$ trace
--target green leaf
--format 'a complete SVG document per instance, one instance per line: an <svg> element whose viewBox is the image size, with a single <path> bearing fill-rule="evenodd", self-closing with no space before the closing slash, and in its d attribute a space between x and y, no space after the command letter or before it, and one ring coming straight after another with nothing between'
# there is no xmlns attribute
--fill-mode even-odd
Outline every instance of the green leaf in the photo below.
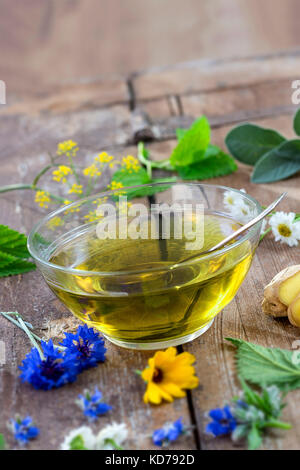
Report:
<svg viewBox="0 0 300 470"><path fill-rule="evenodd" d="M203 157L206 149L210 141L210 126L207 117L203 116L196 120L186 132L179 131L180 140L177 145L173 150L170 158L170 162L175 168L179 167L189 165L198 161Z"/></svg>
<svg viewBox="0 0 300 470"><path fill-rule="evenodd" d="M300 109L298 109L294 117L293 125L295 133L299 136L300 136Z"/></svg>
<svg viewBox="0 0 300 470"><path fill-rule="evenodd" d="M0 225L0 246L1 251L5 252L12 255L16 257L25 258L29 257L30 255L27 248L27 239L25 235L18 232L4 225Z"/></svg>
<svg viewBox="0 0 300 470"><path fill-rule="evenodd" d="M188 130L188 129L177 128L176 131L176 136L178 141L180 141L185 134Z"/></svg>
<svg viewBox="0 0 300 470"><path fill-rule="evenodd" d="M5 440L3 434L0 434L0 450L5 450Z"/></svg>
<svg viewBox="0 0 300 470"><path fill-rule="evenodd" d="M75 436L70 443L70 450L87 450L84 445L84 440L82 436L80 435L76 436Z"/></svg>
<svg viewBox="0 0 300 470"><path fill-rule="evenodd" d="M300 171L300 140L291 140L283 143L264 155L256 164L250 180L255 183L269 183L287 178Z"/></svg>
<svg viewBox="0 0 300 470"><path fill-rule="evenodd" d="M27 241L26 236L4 225L0 225L0 277L3 277L16 274L24 273L35 269L35 264L26 260L30 255L27 248Z"/></svg>
<svg viewBox="0 0 300 470"><path fill-rule="evenodd" d="M167 183L175 180L172 177L155 179L150 179L146 170L142 167L137 171L133 171L130 173L125 169L120 169L115 172L112 178L112 181L120 182L125 187L148 184L153 183L166 183L166 185L162 185L157 187L147 187L138 189L134 189L130 190L126 189L126 192L128 199L132 199L133 197L137 197L150 196L158 192L165 191L169 187ZM119 192L122 193L122 187Z"/></svg>
<svg viewBox="0 0 300 470"><path fill-rule="evenodd" d="M247 438L248 442L248 450L254 450L260 447L262 440L261 433L255 424L253 424Z"/></svg>
<svg viewBox="0 0 300 470"><path fill-rule="evenodd" d="M178 172L182 179L189 180L200 180L207 179L230 174L237 170L237 166L233 158L224 152L216 146L209 145L205 153L204 158L200 162L184 167L177 167Z"/></svg>
<svg viewBox="0 0 300 470"><path fill-rule="evenodd" d="M277 132L273 130L260 127L252 124L246 123L236 127L229 132L226 137L225 142L231 154L239 161L251 165L255 165L258 160L265 154L285 141L285 138Z"/></svg>
<svg viewBox="0 0 300 470"><path fill-rule="evenodd" d="M300 364L297 364L298 361L293 360L293 353L295 352L277 348L268 348L238 339L230 338L224 338L238 347L237 356L237 366L239 375L245 380L261 386L276 385L282 391L288 391L300 388Z"/></svg>

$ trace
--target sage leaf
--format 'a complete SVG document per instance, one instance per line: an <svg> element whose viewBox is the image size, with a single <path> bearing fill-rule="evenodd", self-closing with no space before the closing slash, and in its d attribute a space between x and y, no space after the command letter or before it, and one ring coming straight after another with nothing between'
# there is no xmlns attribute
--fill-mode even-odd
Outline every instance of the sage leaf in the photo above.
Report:
<svg viewBox="0 0 300 470"><path fill-rule="evenodd" d="M290 140L282 143L282 144L268 152L257 162L251 177L251 181L255 183L269 183L287 178L300 171L300 140Z"/></svg>
<svg viewBox="0 0 300 470"><path fill-rule="evenodd" d="M276 131L248 123L236 127L229 132L226 137L225 142L230 153L239 161L251 165L255 165L260 158L267 152L273 149L285 141L286 139Z"/></svg>
<svg viewBox="0 0 300 470"><path fill-rule="evenodd" d="M294 117L293 125L295 133L299 136L300 136L300 110L299 108Z"/></svg>
<svg viewBox="0 0 300 470"><path fill-rule="evenodd" d="M245 380L263 387L270 385L276 385L280 390L285 392L300 388L300 362L294 360L294 352L278 348L268 348L238 339L229 338L224 338L232 343L238 348L237 353L237 366L239 375Z"/></svg>

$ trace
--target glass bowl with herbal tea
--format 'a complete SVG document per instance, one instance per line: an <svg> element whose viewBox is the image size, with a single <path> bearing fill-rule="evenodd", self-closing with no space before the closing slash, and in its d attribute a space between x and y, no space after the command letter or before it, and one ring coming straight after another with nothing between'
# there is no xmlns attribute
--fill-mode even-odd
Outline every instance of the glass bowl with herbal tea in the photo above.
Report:
<svg viewBox="0 0 300 470"><path fill-rule="evenodd" d="M259 240L261 223L257 224L240 237L221 249L202 256L201 251L206 251L262 211L259 203L246 193L229 188L207 184L157 183L147 185L124 188L95 195L63 207L53 212L38 223L29 235L28 246L49 287L77 318L102 332L110 341L120 346L138 349L155 349L188 342L206 331L211 325L215 316L232 300L246 275ZM196 253L200 254L188 261L184 260Z"/></svg>

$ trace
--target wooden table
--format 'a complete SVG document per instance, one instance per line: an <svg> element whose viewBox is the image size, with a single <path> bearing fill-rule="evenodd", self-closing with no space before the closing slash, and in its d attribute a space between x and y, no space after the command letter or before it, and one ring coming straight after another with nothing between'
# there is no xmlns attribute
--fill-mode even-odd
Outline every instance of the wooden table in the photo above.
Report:
<svg viewBox="0 0 300 470"><path fill-rule="evenodd" d="M299 78L300 62L300 51L269 56L223 60L198 61L139 72L129 77L116 77L64 84L40 97L23 97L0 109L0 155L1 159L0 184L31 181L34 174L45 165L48 150L54 152L58 141L72 139L78 142L85 162L89 161L94 151L107 150L119 156L136 152L135 143L139 138L148 137L152 158L166 158L175 144L175 128L187 126L197 117L204 113L213 125L212 142L224 148L224 136L234 124L248 120L277 130L289 137L293 136L292 117L297 107L291 103L291 81ZM6 421L16 413L32 416L41 429L41 436L28 447L34 449L57 449L67 431L85 423L81 412L73 403L78 394L86 387L99 386L107 402L113 405L113 411L93 425L95 431L112 420L126 422L130 430L128 449L146 449L153 448L149 434L165 422L182 416L186 424L194 424L195 432L189 437L183 437L172 447L180 449L234 449L229 437L214 439L205 434L206 412L230 400L240 390L234 364L234 349L223 340L227 336L241 338L267 346L291 349L292 342L299 337L299 331L285 319L274 320L263 315L260 306L265 284L282 268L300 262L299 249L276 243L271 235L259 247L250 272L235 298L216 319L211 329L204 336L182 347L196 356L196 370L201 385L187 395L187 399L177 399L174 403L157 406L145 405L142 400L145 385L133 370L144 368L152 353L130 351L107 344L108 351L106 363L81 374L76 383L49 392L37 391L19 380L18 366L30 348L28 338L4 318L0 318L0 338L6 345L6 364L0 367L1 406L0 411L0 432L6 433L10 446L14 444L5 427ZM39 272L0 279L1 311L17 310L39 330L46 321L69 317L68 312L48 289ZM238 173L209 181L244 189L266 205L283 191L289 191L289 197L281 206L282 210L299 212L300 198L300 176L273 184L254 185L249 182L250 168L239 164ZM27 233L43 212L33 201L33 194L29 191L19 191L0 195L0 222ZM289 394L283 418L293 424L293 430L280 436L266 438L264 449L298 449L300 441L300 390Z"/></svg>

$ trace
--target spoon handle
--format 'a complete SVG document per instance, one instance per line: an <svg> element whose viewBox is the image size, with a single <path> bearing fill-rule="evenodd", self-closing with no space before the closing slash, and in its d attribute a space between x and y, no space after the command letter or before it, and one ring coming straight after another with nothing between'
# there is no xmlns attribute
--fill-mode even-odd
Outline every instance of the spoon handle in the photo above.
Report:
<svg viewBox="0 0 300 470"><path fill-rule="evenodd" d="M207 250L190 256L181 261L179 264L204 254L207 254L219 249L238 236L246 231L251 227L256 224L260 221L276 208L276 207L287 194L287 192L284 192L274 201L265 209L257 216L244 225L239 229L227 237L211 248Z"/></svg>

